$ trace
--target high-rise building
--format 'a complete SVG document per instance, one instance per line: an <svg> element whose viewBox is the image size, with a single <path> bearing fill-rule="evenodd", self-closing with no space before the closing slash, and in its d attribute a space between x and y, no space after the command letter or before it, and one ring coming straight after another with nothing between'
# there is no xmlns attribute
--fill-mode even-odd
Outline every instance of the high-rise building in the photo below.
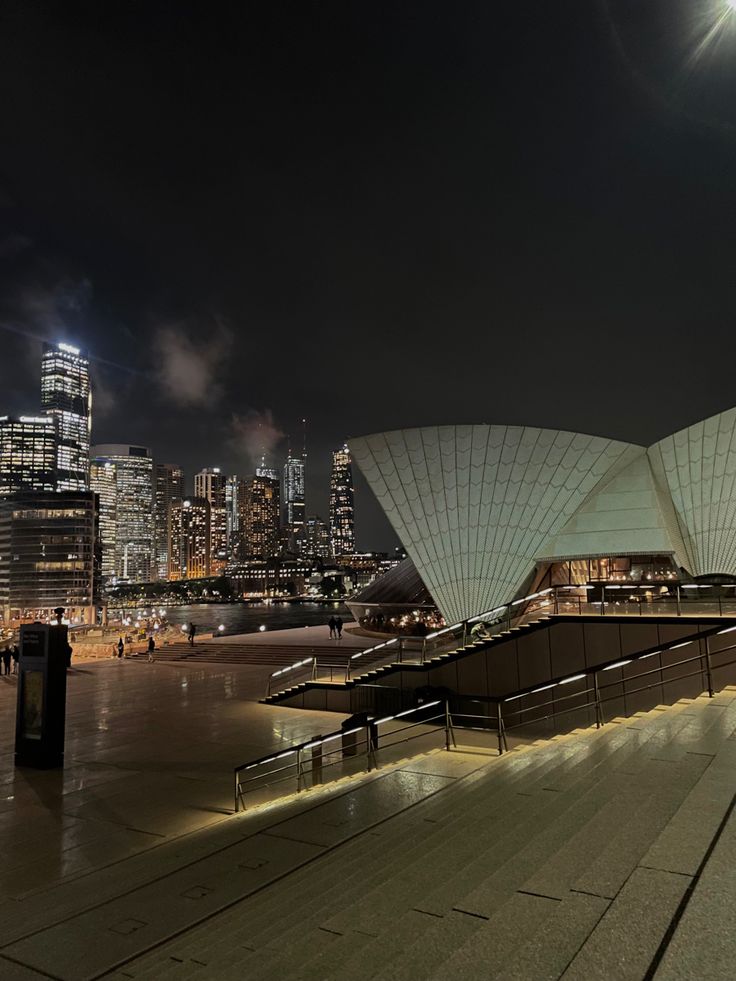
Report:
<svg viewBox="0 0 736 981"><path fill-rule="evenodd" d="M317 515L307 517L305 524L303 543L303 553L305 558L312 559L329 559L333 558L329 529L326 523Z"/></svg>
<svg viewBox="0 0 736 981"><path fill-rule="evenodd" d="M256 468L255 475L258 477L265 477L276 480L279 480L279 473L277 469L267 465L265 454L262 456L260 465Z"/></svg>
<svg viewBox="0 0 736 981"><path fill-rule="evenodd" d="M210 505L210 563L212 574L215 574L223 569L227 561L228 550L227 541L226 477L218 467L204 469L195 475L194 480L195 497L206 499Z"/></svg>
<svg viewBox="0 0 736 981"><path fill-rule="evenodd" d="M231 475L226 478L225 494L227 544L228 558L232 557L236 550L239 537L239 501L241 482L237 475Z"/></svg>
<svg viewBox="0 0 736 981"><path fill-rule="evenodd" d="M48 619L56 607L64 607L67 617L73 622L95 623L99 594L99 559L95 494L91 492L22 491L0 502L0 608L6 623L16 619Z"/></svg>
<svg viewBox="0 0 736 981"><path fill-rule="evenodd" d="M57 427L57 490L85 490L89 488L90 443L91 433L91 404L92 400L88 359L76 348L64 343L56 344L45 343L42 356L41 373L41 405L44 412L55 419Z"/></svg>
<svg viewBox="0 0 736 981"><path fill-rule="evenodd" d="M283 494L282 498L284 523L293 533L298 535L299 529L303 527L305 519L305 460L306 454L296 455L289 449L283 472Z"/></svg>
<svg viewBox="0 0 736 981"><path fill-rule="evenodd" d="M168 464L155 464L154 512L154 546L155 560L154 577L159 580L166 580L169 576L169 558L171 510L175 503L184 499L184 478L182 469L178 465Z"/></svg>
<svg viewBox="0 0 736 981"><path fill-rule="evenodd" d="M0 417L0 496L23 491L54 491L56 487L57 444L56 431L56 420L51 416L40 416Z"/></svg>
<svg viewBox="0 0 736 981"><path fill-rule="evenodd" d="M243 482L243 493L240 508L241 557L256 557L269 558L278 554L280 533L280 499L278 478L256 475Z"/></svg>
<svg viewBox="0 0 736 981"><path fill-rule="evenodd" d="M171 510L170 526L171 528L168 579L173 580L202 578L211 575L210 549L211 545L211 530L210 526L211 506L209 501L202 497L195 497L173 503Z"/></svg>
<svg viewBox="0 0 736 981"><path fill-rule="evenodd" d="M109 460L99 461L92 460L90 470L90 482L92 491L96 494L98 501L100 546L101 552L101 572L103 581L107 582L115 578L115 550L117 535L117 498L116 465Z"/></svg>
<svg viewBox="0 0 736 981"><path fill-rule="evenodd" d="M333 452L333 459L330 489L330 535L334 557L352 554L355 550L354 517L354 493L351 455L348 447L345 443L342 448Z"/></svg>
<svg viewBox="0 0 736 981"><path fill-rule="evenodd" d="M110 462L115 464L116 506L116 530L114 548L114 568L116 578L137 582L146 582L151 580L154 567L154 512L153 463L149 450L145 447L122 444L100 444L92 448L93 462L100 463Z"/></svg>

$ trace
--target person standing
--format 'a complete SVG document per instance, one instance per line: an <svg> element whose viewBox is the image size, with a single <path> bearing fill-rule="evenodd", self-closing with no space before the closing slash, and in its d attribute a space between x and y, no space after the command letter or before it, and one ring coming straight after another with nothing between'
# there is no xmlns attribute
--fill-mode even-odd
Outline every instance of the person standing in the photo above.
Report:
<svg viewBox="0 0 736 981"><path fill-rule="evenodd" d="M153 655L156 647L155 641L153 635L151 635L148 642L148 662L152 663L154 659Z"/></svg>
<svg viewBox="0 0 736 981"><path fill-rule="evenodd" d="M18 645L13 645L12 652L13 670L13 674L18 674L18 667L20 652Z"/></svg>
<svg viewBox="0 0 736 981"><path fill-rule="evenodd" d="M336 634L336 621L334 617L335 616L331 616L328 622L329 630L329 635L331 639L335 638Z"/></svg>
<svg viewBox="0 0 736 981"><path fill-rule="evenodd" d="M190 625L188 635L188 639L191 647L195 646L194 645L194 640L196 632L196 626L193 621Z"/></svg>
<svg viewBox="0 0 736 981"><path fill-rule="evenodd" d="M342 617L338 616L335 621L335 628L337 635L338 640L341 640L343 624Z"/></svg>
<svg viewBox="0 0 736 981"><path fill-rule="evenodd" d="M118 658L121 659L123 658L124 650L124 642L122 636L119 639L117 646Z"/></svg>
<svg viewBox="0 0 736 981"><path fill-rule="evenodd" d="M5 675L9 675L11 672L11 663L12 655L10 647L6 647L3 652L2 657Z"/></svg>

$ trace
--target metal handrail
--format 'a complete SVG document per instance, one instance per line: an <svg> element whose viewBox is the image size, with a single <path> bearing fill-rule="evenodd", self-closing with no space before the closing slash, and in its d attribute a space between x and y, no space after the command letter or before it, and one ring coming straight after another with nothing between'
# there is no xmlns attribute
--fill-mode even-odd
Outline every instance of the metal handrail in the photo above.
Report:
<svg viewBox="0 0 736 981"><path fill-rule="evenodd" d="M291 746L286 749L234 767L234 809L236 813L244 806L243 799L248 792L296 777L296 789L301 792L305 776L310 774L314 777L316 769L322 770L343 760L342 737L364 733L366 750L351 752L351 757L366 757L368 772L375 767L375 754L379 749L380 726L438 706L443 705L442 710L436 714L391 730L387 735L391 737L442 720L446 733L446 747L451 739L451 727L448 706L439 700L375 720L369 720L368 724L344 731L340 730ZM262 767L288 757L294 757L293 762L255 774L246 780L240 780L240 774L249 770L258 770ZM386 743L382 748L388 748L412 741L424 734L419 733ZM341 745L325 753L323 748L327 743L341 739ZM319 748L320 752L308 758L301 756L305 751ZM325 761L325 756L332 757L339 755L339 759ZM317 768L314 758L319 760ZM305 766L310 767L305 774Z"/></svg>

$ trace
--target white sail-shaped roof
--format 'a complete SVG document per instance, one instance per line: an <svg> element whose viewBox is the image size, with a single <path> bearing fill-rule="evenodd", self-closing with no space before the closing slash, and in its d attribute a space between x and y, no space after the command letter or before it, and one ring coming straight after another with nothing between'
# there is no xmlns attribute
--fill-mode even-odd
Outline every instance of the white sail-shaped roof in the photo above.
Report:
<svg viewBox="0 0 736 981"><path fill-rule="evenodd" d="M535 561L600 482L644 452L641 447L604 438L548 429L486 425L465 425L402 430L349 440L353 455L446 619L451 623L507 602L533 570Z"/></svg>
<svg viewBox="0 0 736 981"><path fill-rule="evenodd" d="M730 409L669 436L649 447L648 454L657 483L671 497L686 555L683 563L693 576L716 574L736 575L736 409Z"/></svg>

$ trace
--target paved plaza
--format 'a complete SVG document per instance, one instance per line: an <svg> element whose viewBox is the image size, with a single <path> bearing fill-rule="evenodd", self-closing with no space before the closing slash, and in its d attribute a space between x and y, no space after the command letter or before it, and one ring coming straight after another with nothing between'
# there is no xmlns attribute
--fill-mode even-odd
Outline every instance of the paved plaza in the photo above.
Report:
<svg viewBox="0 0 736 981"><path fill-rule="evenodd" d="M338 726L341 716L257 704L269 666L148 662L144 659L82 663L69 674L67 765L63 772L16 771L13 766L14 677L1 679L2 770L0 908L0 978L4 981L240 981L244 978L276 981L403 981L488 978L628 981L731 978L736 949L733 933L736 757L736 692L730 689L577 732L496 757L468 746L449 753L432 747L367 774L233 815L232 766Z"/></svg>

